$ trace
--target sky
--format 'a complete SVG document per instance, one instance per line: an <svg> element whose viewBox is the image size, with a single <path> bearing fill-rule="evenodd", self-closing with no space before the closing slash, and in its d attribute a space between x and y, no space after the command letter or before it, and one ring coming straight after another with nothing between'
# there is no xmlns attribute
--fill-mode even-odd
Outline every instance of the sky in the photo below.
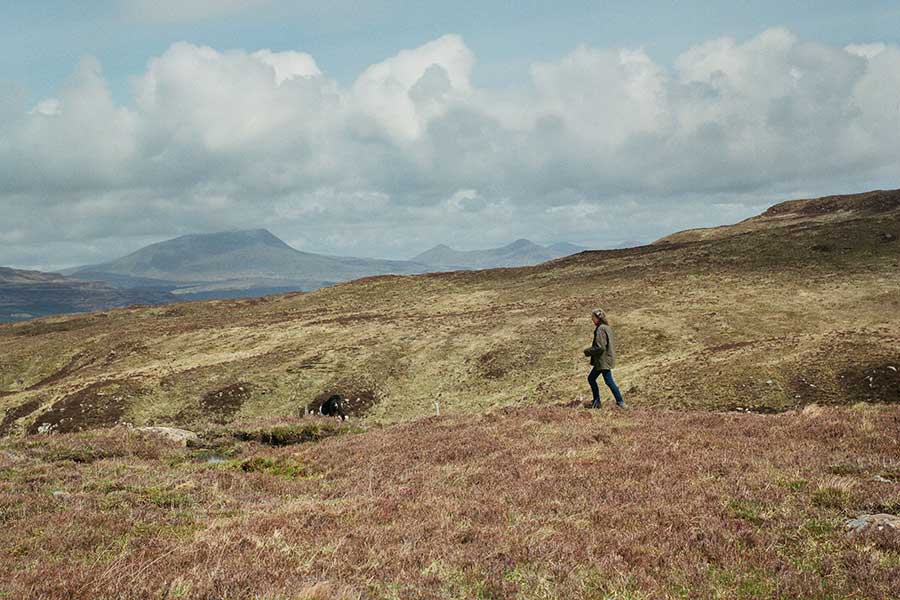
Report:
<svg viewBox="0 0 900 600"><path fill-rule="evenodd" d="M184 234L265 227L301 251L405 259L441 242L460 249L490 248L524 237L542 243L565 241L596 248L651 241L679 229L736 222L785 199L900 187L900 10L898 2L767 1L717 3L694 1L602 2L333 0L323 3L270 0L37 0L0 4L0 265L48 270L114 259L147 244Z"/></svg>

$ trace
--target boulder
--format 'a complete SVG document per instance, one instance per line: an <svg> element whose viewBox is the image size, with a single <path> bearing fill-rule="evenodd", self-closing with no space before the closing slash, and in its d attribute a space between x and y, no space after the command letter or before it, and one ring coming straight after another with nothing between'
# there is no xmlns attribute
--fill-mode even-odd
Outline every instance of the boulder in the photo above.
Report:
<svg viewBox="0 0 900 600"><path fill-rule="evenodd" d="M849 519L846 523L846 527L854 534L861 533L874 530L879 531L889 528L900 532L900 517L894 515L883 513L877 514L865 514L853 519Z"/></svg>
<svg viewBox="0 0 900 600"><path fill-rule="evenodd" d="M135 427L135 431L152 435L156 435L183 446L185 446L190 442L196 442L198 438L197 434L188 430L170 427L155 426Z"/></svg>

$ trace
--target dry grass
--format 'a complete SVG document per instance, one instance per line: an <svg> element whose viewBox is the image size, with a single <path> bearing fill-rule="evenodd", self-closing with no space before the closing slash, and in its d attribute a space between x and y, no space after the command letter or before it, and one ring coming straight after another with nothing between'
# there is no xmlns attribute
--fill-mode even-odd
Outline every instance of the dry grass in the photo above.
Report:
<svg viewBox="0 0 900 600"><path fill-rule="evenodd" d="M895 536L853 538L843 530L843 519L862 513L900 510L900 483L875 480L874 475L900 472L900 407L853 409L823 408L818 414L786 413L774 416L655 411L601 412L558 408L502 409L476 417L432 417L380 430L281 448L242 441L228 459L210 463L208 455L138 436L124 429L13 439L0 445L0 520L6 533L0 540L0 598L670 598L847 597L892 598L900 587L900 540Z"/></svg>

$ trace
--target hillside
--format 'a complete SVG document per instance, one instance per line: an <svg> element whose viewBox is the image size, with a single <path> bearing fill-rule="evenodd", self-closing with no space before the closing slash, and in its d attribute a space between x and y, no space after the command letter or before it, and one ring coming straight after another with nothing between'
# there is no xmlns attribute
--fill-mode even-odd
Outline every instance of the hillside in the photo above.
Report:
<svg viewBox="0 0 900 600"><path fill-rule="evenodd" d="M585 248L566 243L559 243L544 247L525 239L520 239L502 247L482 250L459 251L442 244L438 245L412 258L412 262L448 269L476 269L529 266L566 256L585 250Z"/></svg>
<svg viewBox="0 0 900 600"><path fill-rule="evenodd" d="M875 190L858 194L828 196L823 198L793 200L774 205L760 215L746 219L734 225L688 230L676 233L658 240L656 244L696 241L708 241L761 231L770 231L781 228L791 229L804 224L815 225L835 224L839 222L860 219L871 219L873 223L879 223L879 215L889 215L897 211L897 190ZM884 231L885 241L893 241L891 231ZM821 252L828 251L820 247Z"/></svg>
<svg viewBox="0 0 900 600"><path fill-rule="evenodd" d="M434 413L436 399L445 413L476 411L495 406L569 404L587 392L583 349L591 335L588 311L598 304L607 309L616 332L619 358L616 376L629 402L638 407L776 411L817 403L845 405L864 400L896 403L900 394L900 243L900 191L846 198L841 205L784 203L732 231L722 227L714 238L678 240L630 249L587 252L528 268L368 278L308 293L113 311L0 326L0 408L8 410L0 429L9 433L52 427L62 431L117 422L193 425L200 422L293 414L323 395L336 392L360 398L367 423L391 423Z"/></svg>
<svg viewBox="0 0 900 600"><path fill-rule="evenodd" d="M217 598L285 600L459 599L858 598L893 600L900 585L900 529L866 525L873 514L892 524L900 508L900 191L781 204L732 228L680 234L641 248L586 252L533 267L368 278L307 293L114 310L0 326L0 524L0 598ZM587 368L581 352L592 334L588 311L599 304L607 309L617 336L617 378L633 410L615 410L605 389L603 411L577 410ZM350 423L296 414L335 391L354 399ZM186 426L198 434L183 445L131 427L149 424Z"/></svg>
<svg viewBox="0 0 900 600"><path fill-rule="evenodd" d="M258 229L205 234L192 234L146 246L124 257L107 263L76 268L68 271L73 277L99 279L121 287L167 289L189 299L196 295L217 292L224 297L243 296L276 291L312 290L337 282L373 275L389 273L403 274L429 271L426 266L409 262L329 256L298 251L265 229Z"/></svg>
<svg viewBox="0 0 900 600"><path fill-rule="evenodd" d="M176 301L176 297L163 291L141 290L120 290L102 282L77 280L65 277L60 274L0 267L0 322L17 321L50 315L78 313L137 304L163 304Z"/></svg>

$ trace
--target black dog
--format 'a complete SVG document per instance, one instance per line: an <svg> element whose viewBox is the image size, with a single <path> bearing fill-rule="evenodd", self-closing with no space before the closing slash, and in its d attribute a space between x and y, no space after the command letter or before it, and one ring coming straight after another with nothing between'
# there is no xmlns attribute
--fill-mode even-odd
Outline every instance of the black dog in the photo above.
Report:
<svg viewBox="0 0 900 600"><path fill-rule="evenodd" d="M318 411L320 415L327 416L339 416L342 421L347 419L348 417L344 409L344 402L340 395L334 394L327 401L323 402Z"/></svg>

